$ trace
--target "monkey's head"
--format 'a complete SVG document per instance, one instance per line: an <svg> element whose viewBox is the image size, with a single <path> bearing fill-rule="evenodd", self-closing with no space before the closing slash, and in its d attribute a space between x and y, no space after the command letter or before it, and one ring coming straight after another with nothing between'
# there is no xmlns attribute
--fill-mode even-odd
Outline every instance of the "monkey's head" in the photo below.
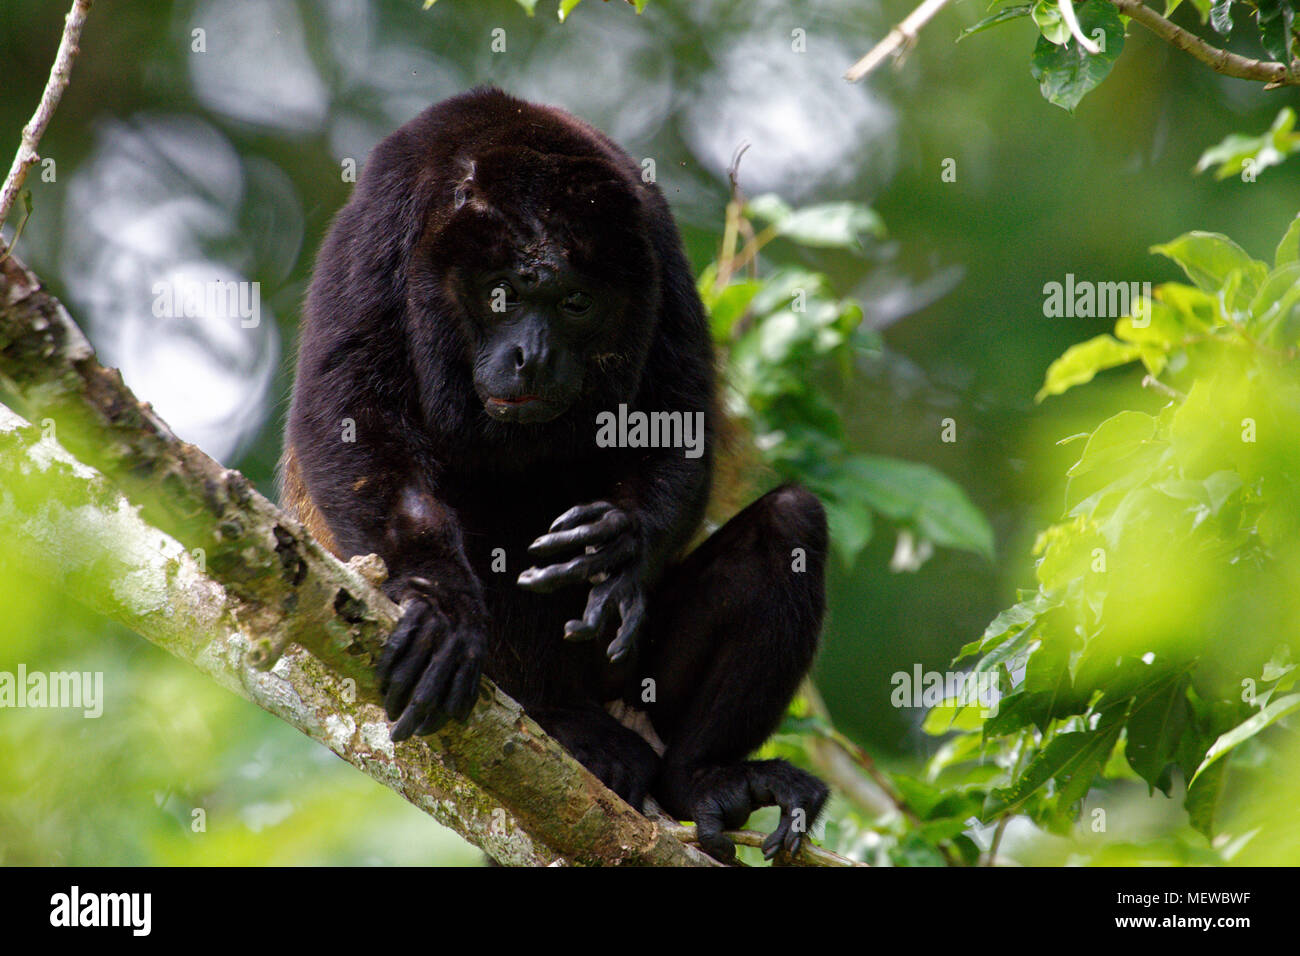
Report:
<svg viewBox="0 0 1300 956"><path fill-rule="evenodd" d="M658 271L638 181L604 157L541 152L523 144L492 148L461 160L457 178L441 184L444 201L430 218L412 265L411 293L438 301L438 313L457 315L475 392L487 415L497 422L534 424L552 421L578 406L607 407L634 394L654 327L658 301Z"/></svg>

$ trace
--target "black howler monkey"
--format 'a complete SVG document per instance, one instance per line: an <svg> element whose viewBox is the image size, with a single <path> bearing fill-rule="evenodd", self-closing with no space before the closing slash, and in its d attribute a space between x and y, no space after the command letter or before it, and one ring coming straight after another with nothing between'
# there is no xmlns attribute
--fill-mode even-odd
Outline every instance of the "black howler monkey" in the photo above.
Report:
<svg viewBox="0 0 1300 956"><path fill-rule="evenodd" d="M377 665L394 741L433 731L470 713L483 669L597 776L637 807L649 792L674 816L696 820L702 847L726 860L735 850L723 834L760 806L779 805L783 815L764 850L796 849L828 797L824 783L781 760L745 760L775 728L814 656L824 607L825 516L817 499L799 487L780 487L757 500L683 558L700 525L711 486L716 413L714 357L706 320L669 206L631 158L603 134L566 113L483 88L434 105L377 145L319 254L306 306L282 474L286 503L338 557L378 552L390 570L386 590L405 610ZM700 425L702 449L598 441L597 415L623 412Z"/></svg>

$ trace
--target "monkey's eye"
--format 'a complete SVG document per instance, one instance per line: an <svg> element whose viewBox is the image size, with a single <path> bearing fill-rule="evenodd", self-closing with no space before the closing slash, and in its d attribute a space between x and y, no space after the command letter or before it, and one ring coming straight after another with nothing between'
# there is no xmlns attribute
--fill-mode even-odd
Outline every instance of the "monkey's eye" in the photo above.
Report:
<svg viewBox="0 0 1300 956"><path fill-rule="evenodd" d="M507 311L518 304L518 297L516 292L509 282L503 280L494 284L489 293L489 305L492 311L500 313Z"/></svg>
<svg viewBox="0 0 1300 956"><path fill-rule="evenodd" d="M593 304L592 297L582 292L574 292L564 298L560 304L561 309L571 316L582 316L590 310Z"/></svg>

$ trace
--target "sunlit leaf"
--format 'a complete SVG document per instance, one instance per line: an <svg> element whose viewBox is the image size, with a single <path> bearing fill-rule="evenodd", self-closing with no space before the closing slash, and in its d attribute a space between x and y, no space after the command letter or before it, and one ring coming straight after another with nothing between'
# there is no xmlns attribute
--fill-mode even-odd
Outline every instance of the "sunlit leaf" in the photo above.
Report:
<svg viewBox="0 0 1300 956"><path fill-rule="evenodd" d="M1136 344L1120 342L1111 335L1104 334L1071 347L1049 367L1044 384L1035 397L1035 401L1040 402L1047 397L1063 393L1073 387L1091 381L1098 371L1126 364L1138 358L1142 352Z"/></svg>
<svg viewBox="0 0 1300 956"><path fill-rule="evenodd" d="M1185 234L1167 243L1151 247L1152 252L1164 255L1177 263L1197 287L1208 292L1216 292L1223 288L1234 272L1241 272L1247 284L1242 288L1252 295L1267 273L1267 265L1253 259L1236 243L1222 234L1194 231Z"/></svg>
<svg viewBox="0 0 1300 956"><path fill-rule="evenodd" d="M1257 713L1233 729L1221 735L1209 749L1193 778L1192 784L1213 765L1234 748L1243 742L1253 737L1283 717L1300 708L1300 693L1283 696L1273 701Z"/></svg>
<svg viewBox="0 0 1300 956"><path fill-rule="evenodd" d="M1291 263L1300 261L1300 214L1292 221L1278 245L1275 254L1275 268L1280 268Z"/></svg>

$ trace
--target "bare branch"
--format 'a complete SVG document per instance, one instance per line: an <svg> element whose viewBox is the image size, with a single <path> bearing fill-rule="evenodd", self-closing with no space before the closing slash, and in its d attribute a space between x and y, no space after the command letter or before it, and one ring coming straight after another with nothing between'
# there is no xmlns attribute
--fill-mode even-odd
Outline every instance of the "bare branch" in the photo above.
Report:
<svg viewBox="0 0 1300 956"><path fill-rule="evenodd" d="M1177 48L1186 52L1216 72L1236 78L1265 82L1268 88L1276 88L1287 85L1300 85L1300 72L1281 63L1247 58L1213 46L1186 30L1168 20L1138 0L1111 0L1121 13L1129 16Z"/></svg>
<svg viewBox="0 0 1300 956"><path fill-rule="evenodd" d="M915 9L869 52L856 63L843 75L848 82L857 82L874 70L888 58L900 56L915 43L920 30L951 0L923 0L922 4Z"/></svg>
<svg viewBox="0 0 1300 956"><path fill-rule="evenodd" d="M75 0L65 20L65 27L52 69L37 109L23 130L20 145L10 170L0 190L0 227L4 223L10 212L31 166L39 160L37 147L69 81L73 62L78 53L80 35L93 0Z"/></svg>

